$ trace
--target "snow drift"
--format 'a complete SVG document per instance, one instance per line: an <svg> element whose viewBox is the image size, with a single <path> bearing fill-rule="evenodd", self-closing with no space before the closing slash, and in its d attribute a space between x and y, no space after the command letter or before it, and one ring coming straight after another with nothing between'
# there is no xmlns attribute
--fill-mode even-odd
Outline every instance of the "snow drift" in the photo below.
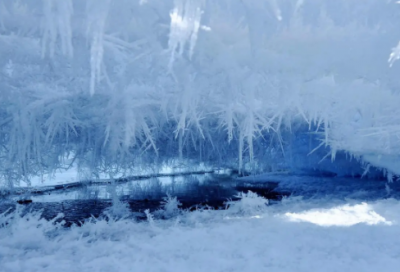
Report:
<svg viewBox="0 0 400 272"><path fill-rule="evenodd" d="M343 204L342 200L338 205L319 199L313 203L289 199L278 205L264 206L265 199L253 195L249 196L242 195L242 200L226 211L205 210L190 213L181 211L169 220L154 220L149 213L147 222L137 223L130 219L110 220L93 220L80 227L74 226L67 229L58 224L41 219L39 215L33 213L21 218L18 213L0 214L0 260L4 271L129 271L260 271L318 271L322 266L324 271L394 271L398 269L400 249L398 241L394 238L399 236L399 202L394 199L380 200L375 202Z"/></svg>

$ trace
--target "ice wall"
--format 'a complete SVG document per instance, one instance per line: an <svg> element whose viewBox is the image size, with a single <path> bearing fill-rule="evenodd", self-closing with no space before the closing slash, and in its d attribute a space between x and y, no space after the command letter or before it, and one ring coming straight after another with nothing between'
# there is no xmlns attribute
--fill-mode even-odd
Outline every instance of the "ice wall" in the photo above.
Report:
<svg viewBox="0 0 400 272"><path fill-rule="evenodd" d="M399 40L400 6L394 1L370 0L243 0L140 0L0 0L0 171L7 180L18 180L65 165L64 157L75 157L74 162L98 171L114 171L140 164L152 164L175 158L188 159L193 162L204 161L217 165L235 165L240 169L248 167L263 170L290 167L299 169L303 162L285 159L290 143L283 135L292 134L299 140L295 127L304 126L316 137L317 145L334 161L338 152L387 170L391 175L400 173L397 162L400 155L400 76L400 64L395 62L400 51L396 46ZM306 156L304 160L313 169L315 162Z"/></svg>

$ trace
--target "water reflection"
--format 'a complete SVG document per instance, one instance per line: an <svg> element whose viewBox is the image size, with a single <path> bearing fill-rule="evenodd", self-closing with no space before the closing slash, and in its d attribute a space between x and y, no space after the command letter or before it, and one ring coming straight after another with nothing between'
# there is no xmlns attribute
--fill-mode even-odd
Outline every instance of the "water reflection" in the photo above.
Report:
<svg viewBox="0 0 400 272"><path fill-rule="evenodd" d="M39 202L54 202L66 200L73 200L77 199L82 200L107 199L112 199L115 194L121 199L142 200L148 199L149 200L161 199L168 194L175 196L179 198L185 197L196 198L207 200L209 198L228 198L235 194L232 184L233 179L227 179L222 182L215 175L205 174L199 175L190 175L166 177L154 177L146 179L123 182L108 183L84 184L78 188L65 189L37 195L32 195L32 200Z"/></svg>

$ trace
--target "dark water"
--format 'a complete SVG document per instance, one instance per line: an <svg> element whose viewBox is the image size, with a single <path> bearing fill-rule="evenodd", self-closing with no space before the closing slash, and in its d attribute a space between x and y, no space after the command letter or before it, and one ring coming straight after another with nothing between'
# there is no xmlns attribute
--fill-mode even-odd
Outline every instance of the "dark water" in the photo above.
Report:
<svg viewBox="0 0 400 272"><path fill-rule="evenodd" d="M305 199L316 198L347 198L358 199L366 201L392 197L400 199L400 182L388 183L381 180L368 180L328 177L320 177L285 175L272 175L261 178L255 178L249 177L240 179L231 175L219 175L207 173L201 174L176 176L170 177L156 177L145 179L120 181L111 183L103 182L72 184L74 186L36 188L5 197L0 201L0 213L9 212L19 208L22 214L40 211L44 219L54 219L59 213L63 214L62 220L66 221L66 226L73 224L80 224L89 218L103 216L105 211L110 208L115 200L120 204L126 205L132 213L131 217L140 220L147 218L143 212L148 209L152 212L160 209L165 197L169 195L178 199L182 203L181 209L192 211L198 209L225 209L227 200L238 200L237 193L251 191L270 200L272 204L279 201L287 195L301 196Z"/></svg>
<svg viewBox="0 0 400 272"><path fill-rule="evenodd" d="M153 178L111 183L90 183L72 184L72 186L36 188L5 197L0 205L0 213L14 211L18 206L22 214L40 211L43 218L51 220L60 213L64 215L59 219L66 221L66 226L73 224L79 224L92 217L101 217L117 198L119 203L128 206L133 217L138 220L146 219L144 211L148 209L152 212L161 208L162 203L167 195L177 198L181 204L180 208L191 211L198 209L225 209L227 200L237 200L238 193L251 190L269 199L282 199L282 194L273 190L278 184L266 182L256 188L251 188L242 182L238 182L234 176L208 174Z"/></svg>

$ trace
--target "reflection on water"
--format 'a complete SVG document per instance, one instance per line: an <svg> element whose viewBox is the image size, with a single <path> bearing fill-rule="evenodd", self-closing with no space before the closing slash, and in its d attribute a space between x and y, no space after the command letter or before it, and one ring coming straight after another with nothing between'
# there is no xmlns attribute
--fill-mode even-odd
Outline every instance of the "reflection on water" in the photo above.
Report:
<svg viewBox="0 0 400 272"><path fill-rule="evenodd" d="M225 179L221 182L221 178L211 174L202 174L200 175L189 175L166 177L155 177L147 179L127 181L128 182L111 184L105 183L90 184L81 186L78 188L65 189L31 196L33 201L38 202L53 202L78 199L82 200L99 199L112 199L115 194L120 198L124 199L139 200L149 199L147 200L161 199L168 194L179 197L186 197L203 199L212 198L228 198L235 194L232 184L234 179Z"/></svg>
<svg viewBox="0 0 400 272"><path fill-rule="evenodd" d="M96 181L89 183L77 183L72 186L65 188L43 187L35 193L16 194L7 198L10 200L31 199L35 202L58 202L66 200L81 200L112 199L117 198L129 200L160 200L168 194L179 198L208 200L220 198L231 198L239 192L246 192L251 191L270 200L280 200L282 196L301 196L305 199L327 198L356 199L364 201L368 201L385 198L400 198L400 182L389 183L382 181L332 177L301 176L282 174L272 174L239 178L231 174L205 173L197 174L184 174L173 176L167 176L117 181L112 184L110 180Z"/></svg>

